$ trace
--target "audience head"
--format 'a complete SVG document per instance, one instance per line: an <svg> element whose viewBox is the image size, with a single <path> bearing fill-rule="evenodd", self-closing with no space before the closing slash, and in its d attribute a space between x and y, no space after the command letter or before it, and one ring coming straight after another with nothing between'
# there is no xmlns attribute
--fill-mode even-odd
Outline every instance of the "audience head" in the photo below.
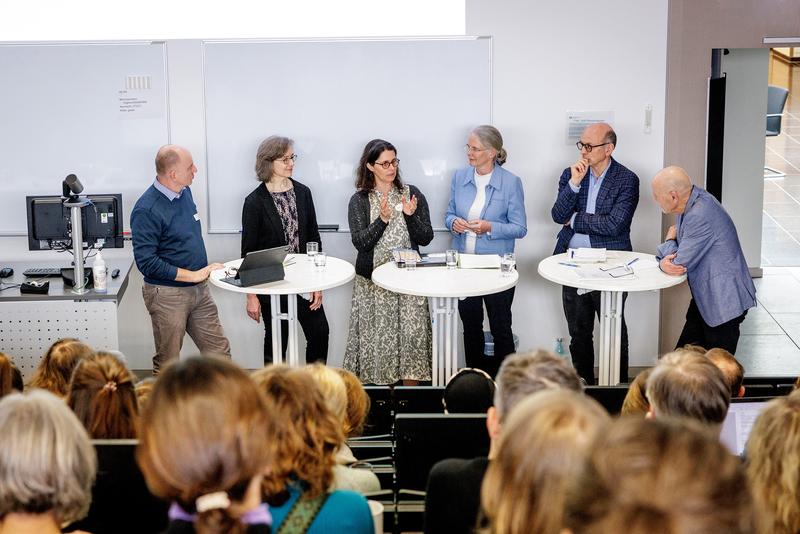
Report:
<svg viewBox="0 0 800 534"><path fill-rule="evenodd" d="M10 358L0 351L0 398L1 398L15 391L20 391L23 389L19 385L17 376L21 382L21 374L18 369L14 366Z"/></svg>
<svg viewBox="0 0 800 534"><path fill-rule="evenodd" d="M324 398L329 410L340 422L340 426L344 427L346 422L348 402L347 389L344 381L340 375L330 367L320 363L314 363L305 367L316 383Z"/></svg>
<svg viewBox="0 0 800 534"><path fill-rule="evenodd" d="M543 391L522 401L512 412L504 424L496 457L490 462L481 490L481 502L492 533L517 534L558 533L563 523L563 506L567 486L580 468L594 438L610 421L609 415L597 402L575 391Z"/></svg>
<svg viewBox="0 0 800 534"><path fill-rule="evenodd" d="M87 430L93 439L135 439L138 420L138 412L133 375L117 357L105 352L98 352L78 362L73 374L67 398L67 403Z"/></svg>
<svg viewBox="0 0 800 534"><path fill-rule="evenodd" d="M9 514L51 514L57 526L78 520L88 512L91 499L91 488L96 474L96 456L86 431L62 400L47 391L34 390L24 394L14 393L3 398L0 402L0 508L0 521L5 520Z"/></svg>
<svg viewBox="0 0 800 534"><path fill-rule="evenodd" d="M565 528L572 534L588 534L618 532L633 534L684 534L721 532L741 534L753 532L753 507L740 460L730 454L711 432L697 423L668 420L650 420L633 417L622 417L598 434L578 477L570 485L565 510Z"/></svg>
<svg viewBox="0 0 800 534"><path fill-rule="evenodd" d="M56 395L65 398L67 394L70 380L73 372L79 361L93 353L90 347L76 339L70 338L64 338L53 343L43 358L30 380L28 386L47 390Z"/></svg>
<svg viewBox="0 0 800 534"><path fill-rule="evenodd" d="M730 390L721 371L707 358L699 354L688 351L675 351L664 356L653 369L647 381L646 391L650 404L649 415L656 418L667 417L674 417L694 420L714 427L718 430L726 415L730 401Z"/></svg>
<svg viewBox="0 0 800 534"><path fill-rule="evenodd" d="M149 488L157 497L175 502L188 514L197 514L195 532L243 533L246 529L239 519L242 514L259 505L261 476L272 460L271 447L274 443L271 427L271 412L267 401L247 374L230 361L205 357L194 357L170 363L160 374L142 419L137 459Z"/></svg>
<svg viewBox="0 0 800 534"><path fill-rule="evenodd" d="M494 161L497 165L501 166L506 162L508 155L506 150L503 146L503 139L501 134L496 127L489 125L481 125L476 127L472 130L468 139L468 145L479 144L484 148L490 151L490 156L492 156Z"/></svg>
<svg viewBox="0 0 800 534"><path fill-rule="evenodd" d="M262 182L269 182L272 178L275 161L283 158L294 145L294 141L290 138L279 136L270 136L261 142L258 148L255 165L255 171L258 180Z"/></svg>
<svg viewBox="0 0 800 534"><path fill-rule="evenodd" d="M346 437L357 437L363 434L364 427L370 409L371 401L362 384L358 377L351 372L340 368L335 368L335 370L343 380L346 386L347 400L347 408L344 429L344 433Z"/></svg>
<svg viewBox="0 0 800 534"><path fill-rule="evenodd" d="M375 188L375 175L374 171L375 165L383 155L391 156L389 160L397 157L397 151L394 145L387 141L380 139L373 139L365 145L356 174L356 189L360 191L369 191ZM402 189L403 185L399 165L395 170L395 174L393 184L396 189Z"/></svg>
<svg viewBox="0 0 800 534"><path fill-rule="evenodd" d="M138 410L141 415L144 412L156 381L156 377L149 377L143 379L136 383L134 387L137 401Z"/></svg>
<svg viewBox="0 0 800 534"><path fill-rule="evenodd" d="M446 413L484 413L493 406L496 387L495 383L489 375L481 369L465 368L450 377L444 389L443 400L444 409Z"/></svg>
<svg viewBox="0 0 800 534"><path fill-rule="evenodd" d="M760 532L776 534L793 534L800 531L800 392L794 392L788 396L776 398L768 403L755 422L746 447L747 473L756 508L759 512Z"/></svg>
<svg viewBox="0 0 800 534"><path fill-rule="evenodd" d="M646 369L637 375L631 384L625 397L621 411L621 415L636 414L645 415L649 412L650 408L646 392L647 381L651 373L652 369Z"/></svg>
<svg viewBox="0 0 800 534"><path fill-rule="evenodd" d="M275 460L264 480L264 489L268 500L274 504L279 504L288 496L285 491L287 484L295 477L307 484L307 494L317 496L327 491L332 483L336 452L344 441L341 423L331 412L326 403L322 392L315 382L307 368L299 369L281 365L271 365L253 373L253 379L259 388L274 405Z"/></svg>
<svg viewBox="0 0 800 534"><path fill-rule="evenodd" d="M745 390L743 385L744 369L740 362L738 362L732 354L726 350L721 348L713 348L706 352L705 356L709 358L720 370L723 374L730 388L731 397L743 397Z"/></svg>

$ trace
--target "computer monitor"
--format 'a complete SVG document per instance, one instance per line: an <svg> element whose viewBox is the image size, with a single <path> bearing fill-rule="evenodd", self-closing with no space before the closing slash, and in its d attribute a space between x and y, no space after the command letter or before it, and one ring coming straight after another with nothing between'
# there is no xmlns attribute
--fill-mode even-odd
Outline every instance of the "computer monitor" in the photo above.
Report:
<svg viewBox="0 0 800 534"><path fill-rule="evenodd" d="M63 205L64 197L55 196L27 196L26 202L29 250L46 250L71 248L71 217L70 208ZM91 203L81 209L82 237L84 249L92 246L96 248L124 248L123 227L122 198L121 194L97 194L85 196Z"/></svg>

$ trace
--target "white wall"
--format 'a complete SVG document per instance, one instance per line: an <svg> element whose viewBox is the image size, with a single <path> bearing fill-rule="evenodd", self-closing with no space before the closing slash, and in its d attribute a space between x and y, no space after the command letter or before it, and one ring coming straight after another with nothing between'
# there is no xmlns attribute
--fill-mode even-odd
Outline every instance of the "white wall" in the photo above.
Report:
<svg viewBox="0 0 800 534"><path fill-rule="evenodd" d="M765 148L765 120L769 63L769 49L731 49L729 54L723 55L722 69L726 76L722 203L735 224L747 263L750 268L760 268L763 206L763 171Z"/></svg>
<svg viewBox="0 0 800 534"><path fill-rule="evenodd" d="M565 111L570 110L614 110L619 145L613 156L640 176L640 202L633 221L632 237L634 250L652 252L660 241L661 214L651 197L649 181L663 164L666 67L667 0L632 2L626 0L553 2L467 0L466 33L493 36L493 120L503 134L509 153L507 168L524 178L529 235L518 244L518 268L522 277L514 299L514 331L521 337L521 348L541 347L552 348L554 337L568 338L561 302L561 288L540 278L535 270L539 261L552 253L559 226L552 222L549 213L555 197L559 174L579 156L576 148L565 141ZM653 363L657 353L659 294L651 292L629 296L626 314L630 335L630 361L633 366ZM647 104L653 105L652 133L643 133L644 109Z"/></svg>

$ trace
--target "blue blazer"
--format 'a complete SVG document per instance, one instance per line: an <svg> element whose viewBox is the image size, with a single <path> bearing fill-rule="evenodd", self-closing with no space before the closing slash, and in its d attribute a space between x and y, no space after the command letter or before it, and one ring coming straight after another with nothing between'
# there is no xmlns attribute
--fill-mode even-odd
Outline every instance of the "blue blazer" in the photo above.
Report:
<svg viewBox="0 0 800 534"><path fill-rule="evenodd" d="M514 251L515 239L523 238L527 233L527 221L524 204L524 194L521 179L517 176L496 164L486 189L486 200L479 217L492 223L491 233L476 236L475 254L502 254ZM444 223L453 236L452 247L460 252L465 252L466 236L452 231L453 221L458 217L467 220L469 211L478 193L474 178L475 167L470 166L455 171L451 184L451 193Z"/></svg>
<svg viewBox="0 0 800 534"><path fill-rule="evenodd" d="M608 169L600 186L595 205L595 214L586 213L589 185L587 176L581 183L578 194L573 192L569 184L571 173L570 168L566 168L559 179L558 196L551 210L551 215L554 222L563 225L569 221L573 213L577 213L572 226L562 226L557 238L554 254L566 252L570 241L575 232L588 234L592 248L604 248L612 250L632 250L630 238L630 228L633 216L639 200L639 179L637 175L612 158Z"/></svg>
<svg viewBox="0 0 800 534"><path fill-rule="evenodd" d="M665 256L677 252L674 263L686 267L688 281L693 298L703 319L709 326L714 327L740 316L748 309L756 305L755 295L756 291L741 248L736 229L731 219L719 202L704 189L694 186L683 214L677 217L677 240L666 241L658 247L657 256L659 260Z"/></svg>

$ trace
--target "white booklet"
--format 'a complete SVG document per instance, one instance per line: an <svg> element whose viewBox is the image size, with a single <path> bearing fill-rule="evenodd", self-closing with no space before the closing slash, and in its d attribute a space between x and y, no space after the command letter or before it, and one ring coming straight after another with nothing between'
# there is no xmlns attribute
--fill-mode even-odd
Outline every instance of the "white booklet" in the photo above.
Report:
<svg viewBox="0 0 800 534"><path fill-rule="evenodd" d="M459 267L463 269L478 269L493 268L500 269L500 255L490 254L473 254L459 253Z"/></svg>
<svg viewBox="0 0 800 534"><path fill-rule="evenodd" d="M590 248L586 248L568 249L567 254L567 260L575 262L581 262L592 263L605 262L607 258L606 249L604 248Z"/></svg>

